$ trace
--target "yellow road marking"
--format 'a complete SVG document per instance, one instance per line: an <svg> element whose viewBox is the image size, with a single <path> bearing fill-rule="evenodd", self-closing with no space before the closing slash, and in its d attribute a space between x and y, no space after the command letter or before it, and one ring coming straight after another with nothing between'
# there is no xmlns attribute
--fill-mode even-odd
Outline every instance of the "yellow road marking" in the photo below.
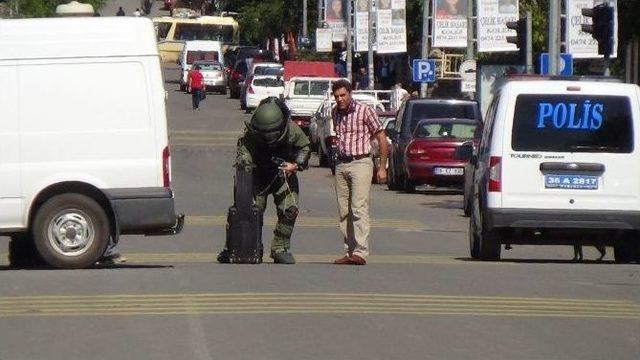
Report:
<svg viewBox="0 0 640 360"><path fill-rule="evenodd" d="M173 147L179 146L184 147L234 147L237 145L234 143L200 143L178 142L172 142L171 145Z"/></svg>
<svg viewBox="0 0 640 360"><path fill-rule="evenodd" d="M211 136L220 135L224 135L239 136L243 133L241 130L237 131L219 131L197 130L175 130L169 132L169 135L183 135L187 136L192 135L207 135Z"/></svg>
<svg viewBox="0 0 640 360"><path fill-rule="evenodd" d="M358 314L434 315L561 317L588 318L616 318L640 320L640 306L634 302L621 300L571 299L429 295L391 294L279 293L198 293L192 294L121 294L117 295L33 296L0 297L0 317L31 316L93 316L144 315L229 314Z"/></svg>

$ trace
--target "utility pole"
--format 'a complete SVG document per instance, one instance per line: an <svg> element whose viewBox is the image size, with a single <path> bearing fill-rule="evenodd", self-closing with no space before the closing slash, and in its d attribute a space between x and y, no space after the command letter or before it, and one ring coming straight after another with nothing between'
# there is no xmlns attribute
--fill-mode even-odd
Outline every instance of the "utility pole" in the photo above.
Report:
<svg viewBox="0 0 640 360"><path fill-rule="evenodd" d="M346 63L347 79L352 82L352 32L352 0L347 0L347 32L346 37L347 35L346 45L347 43Z"/></svg>
<svg viewBox="0 0 640 360"><path fill-rule="evenodd" d="M558 75L559 71L560 37L560 0L550 0L549 23L549 41L548 45L549 57L549 75Z"/></svg>
<svg viewBox="0 0 640 360"><path fill-rule="evenodd" d="M373 27L375 14L373 4L373 0L368 0L368 27L369 31L368 40L368 79L369 77L368 88L370 90L374 90L374 82L375 78L374 71L374 55L373 50L375 35L375 31Z"/></svg>
<svg viewBox="0 0 640 360"><path fill-rule="evenodd" d="M471 60L475 58L474 43L473 39L474 39L475 28L474 27L474 18L475 18L473 13L474 9L474 4L475 0L468 0L467 3L467 46L465 60Z"/></svg>
<svg viewBox="0 0 640 360"><path fill-rule="evenodd" d="M307 7L307 0L302 0L303 6L303 19L302 34L303 38L308 38L308 23L307 18L308 14Z"/></svg>
<svg viewBox="0 0 640 360"><path fill-rule="evenodd" d="M528 74L534 74L533 65L533 54L532 47L533 43L532 36L533 32L532 25L532 12L527 10L526 15L526 52L525 56L526 72Z"/></svg>
<svg viewBox="0 0 640 360"><path fill-rule="evenodd" d="M424 0L423 7L423 17L422 40L421 59L428 59L429 49L428 39L429 35L429 0ZM420 97L425 98L427 94L428 83L422 82L420 89Z"/></svg>

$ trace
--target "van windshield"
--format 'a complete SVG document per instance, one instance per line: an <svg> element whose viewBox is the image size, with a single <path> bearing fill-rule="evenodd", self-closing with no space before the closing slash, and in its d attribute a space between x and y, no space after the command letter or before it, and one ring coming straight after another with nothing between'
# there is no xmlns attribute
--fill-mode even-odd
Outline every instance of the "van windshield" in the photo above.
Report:
<svg viewBox="0 0 640 360"><path fill-rule="evenodd" d="M431 102L429 103L414 103L411 111L411 124L410 131L413 132L419 121L425 119L453 118L464 119L476 119L476 110L474 104L464 103L460 104L444 103L435 103Z"/></svg>
<svg viewBox="0 0 640 360"><path fill-rule="evenodd" d="M632 117L629 97L619 96L575 95L540 95L526 94L517 97L513 122L512 139L512 149L518 151L581 152L631 153L634 147Z"/></svg>
<svg viewBox="0 0 640 360"><path fill-rule="evenodd" d="M220 41L224 43L233 43L233 26L229 25L198 24L177 23L175 31L175 40L209 40Z"/></svg>

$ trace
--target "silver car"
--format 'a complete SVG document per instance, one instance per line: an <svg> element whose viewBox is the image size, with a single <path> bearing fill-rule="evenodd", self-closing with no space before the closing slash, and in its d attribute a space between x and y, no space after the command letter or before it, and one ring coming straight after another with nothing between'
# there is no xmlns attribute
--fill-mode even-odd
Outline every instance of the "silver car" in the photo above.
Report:
<svg viewBox="0 0 640 360"><path fill-rule="evenodd" d="M208 60L199 60L194 62L193 66L198 65L203 76L204 80L205 87L207 91L212 91L219 92L223 94L227 94L226 74L223 68L222 64L216 61Z"/></svg>

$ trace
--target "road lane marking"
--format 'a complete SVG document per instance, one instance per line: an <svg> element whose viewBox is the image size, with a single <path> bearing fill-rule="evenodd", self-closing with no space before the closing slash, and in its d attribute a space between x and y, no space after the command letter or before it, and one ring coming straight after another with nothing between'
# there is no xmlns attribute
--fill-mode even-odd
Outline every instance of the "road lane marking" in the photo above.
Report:
<svg viewBox="0 0 640 360"><path fill-rule="evenodd" d="M195 143L181 142L173 143L172 141L171 146L174 147L214 147L212 148L219 147L234 147L238 145L235 143Z"/></svg>
<svg viewBox="0 0 640 360"><path fill-rule="evenodd" d="M243 130L233 131L220 131L200 130L173 130L169 131L169 135L181 135L185 136L194 135L206 135L213 136L218 135L235 136L239 136L243 134Z"/></svg>
<svg viewBox="0 0 640 360"><path fill-rule="evenodd" d="M170 315L261 314L298 314L302 315L331 314L373 315L378 314L405 315L441 315L523 317L612 318L640 320L640 305L631 301L621 300L497 297L400 294L279 293L196 293L192 294L151 294L85 295L60 295L0 297L0 317L45 316L146 316L153 315L166 316Z"/></svg>

